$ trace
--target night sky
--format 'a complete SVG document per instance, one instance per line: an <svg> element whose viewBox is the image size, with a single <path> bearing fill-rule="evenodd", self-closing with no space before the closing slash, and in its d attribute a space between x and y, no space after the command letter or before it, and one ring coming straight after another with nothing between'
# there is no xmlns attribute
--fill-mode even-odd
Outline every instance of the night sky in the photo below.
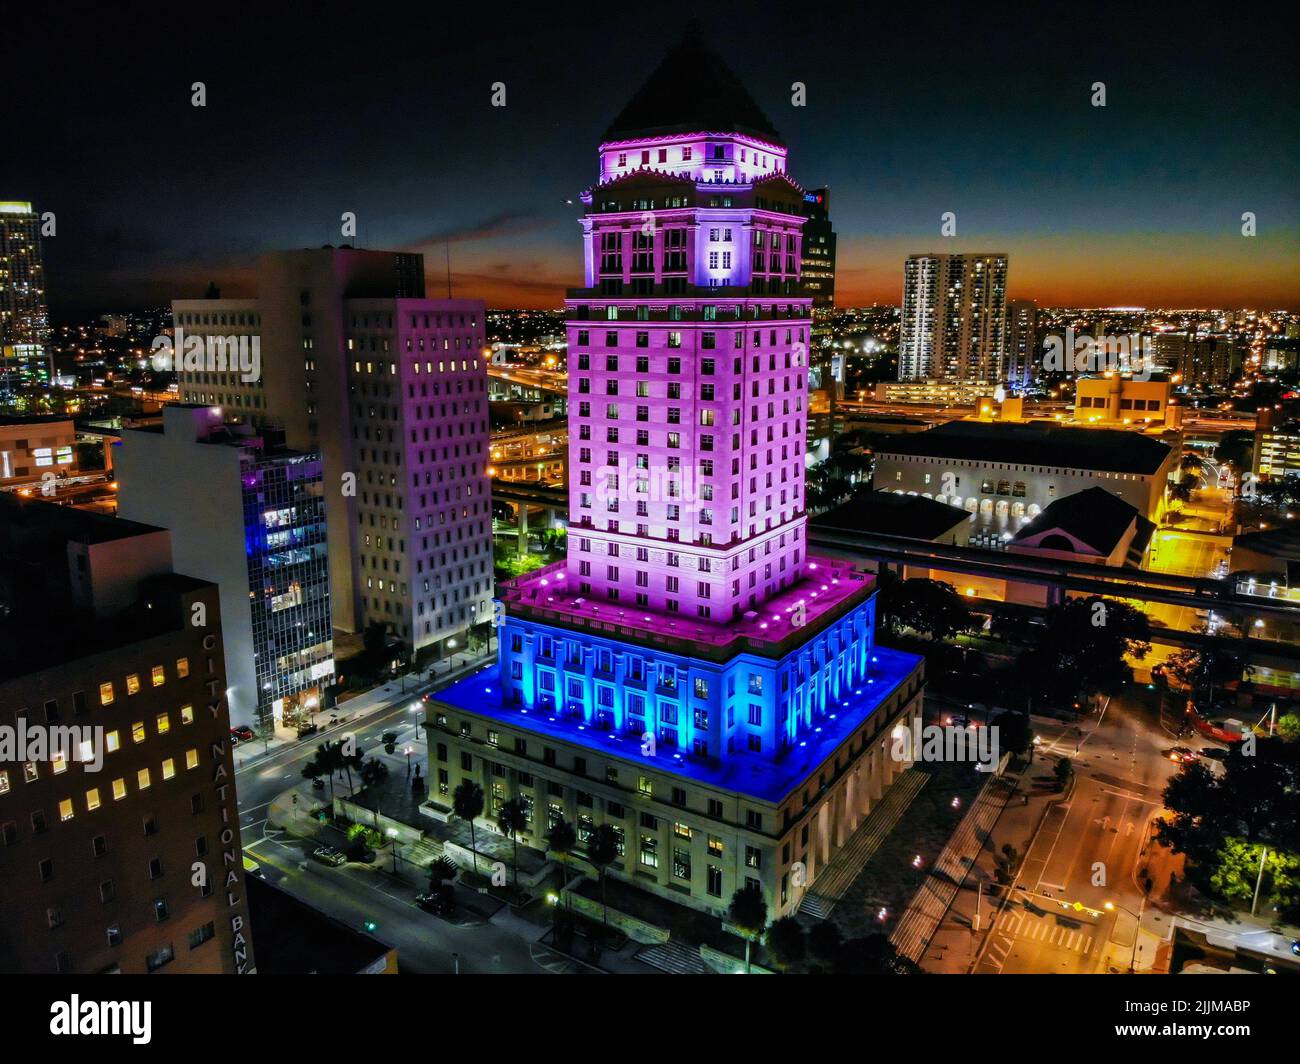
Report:
<svg viewBox="0 0 1300 1064"><path fill-rule="evenodd" d="M579 192L595 178L598 136L683 30L674 4L566 5L550 12L484 2L464 5L294 5L291 15L222 4L120 14L102 5L9 13L0 76L0 199L28 199L57 215L58 236L45 240L49 295L54 319L89 310L138 307L199 295L211 279L229 296L251 294L251 263L263 249L342 243L339 214L356 211L360 246L426 251L431 296L443 292L443 241L450 240L456 295L478 295L497 307L553 307L580 278ZM933 14L918 4L832 5L704 4L688 10L786 138L792 175L808 188L829 184L839 245L839 305L899 301L904 256L917 251L1006 251L1011 295L1050 305L1248 306L1300 308L1300 79L1290 33L1266 10L1178 5L1167 15L1134 13L1139 6L1036 5L1022 13L995 14L991 4ZM957 213L957 237L939 236L940 214ZM1256 212L1259 236L1241 237L1242 212ZM807 84L808 106L790 106L793 81ZM490 86L506 83L508 106L490 107ZM189 104L193 81L206 82L207 107ZM1089 105L1095 81L1106 83L1107 107Z"/></svg>

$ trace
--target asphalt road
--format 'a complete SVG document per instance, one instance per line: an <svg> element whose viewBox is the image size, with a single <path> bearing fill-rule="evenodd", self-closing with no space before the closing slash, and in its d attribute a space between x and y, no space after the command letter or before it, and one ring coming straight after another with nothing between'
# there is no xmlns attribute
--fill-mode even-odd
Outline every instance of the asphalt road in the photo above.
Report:
<svg viewBox="0 0 1300 1064"><path fill-rule="evenodd" d="M1012 900L998 917L977 972L1076 974L1101 971L1130 955L1143 897L1136 878L1151 819L1161 808L1160 795L1166 782L1179 769L1164 753L1174 741L1159 729L1155 715L1127 698L1111 702L1100 721L1095 717L1085 719L1081 738L1068 728L1038 750L1038 776L1050 776L1055 754L1071 757L1077 777L1071 799L1055 807L1048 815L1023 864Z"/></svg>
<svg viewBox="0 0 1300 1064"><path fill-rule="evenodd" d="M568 973L586 969L536 942L543 929L513 915L506 906L487 920L465 926L453 924L419 910L413 903L419 885L394 878L383 858L373 866L351 864L333 869L309 858L314 845L268 826L267 815L271 800L302 779L301 770L320 742L353 731L360 750L377 748L384 731L397 731L400 745L407 745L418 730L417 757L428 767L424 736L409 708L420 692L411 690L360 723L325 730L304 741L263 754L251 742L236 772L243 851L259 862L267 880L350 927L362 930L368 920L378 925L373 937L398 948L399 967L403 973L449 973L455 971L458 953L460 973Z"/></svg>

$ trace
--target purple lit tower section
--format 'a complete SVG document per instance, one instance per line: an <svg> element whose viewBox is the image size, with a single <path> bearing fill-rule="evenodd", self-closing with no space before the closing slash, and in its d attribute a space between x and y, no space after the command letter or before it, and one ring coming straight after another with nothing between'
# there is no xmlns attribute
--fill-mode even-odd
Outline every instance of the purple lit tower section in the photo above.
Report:
<svg viewBox="0 0 1300 1064"><path fill-rule="evenodd" d="M669 55L601 139L598 181L582 196L585 286L567 293L570 512L567 559L503 585L498 676L505 704L546 728L572 721L576 734L655 740L622 753L668 765L717 764L735 755L770 764L798 745L806 754L772 785L781 794L814 768L822 742L843 741L915 665L874 650L874 582L845 561L808 556L804 484L811 301L799 288L803 189L787 173L787 150L769 120L717 57L688 41Z"/></svg>

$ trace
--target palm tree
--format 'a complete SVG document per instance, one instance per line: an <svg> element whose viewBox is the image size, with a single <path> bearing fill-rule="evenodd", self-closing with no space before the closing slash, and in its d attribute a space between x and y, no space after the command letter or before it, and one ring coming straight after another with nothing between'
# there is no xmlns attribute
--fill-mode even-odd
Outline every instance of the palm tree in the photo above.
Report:
<svg viewBox="0 0 1300 1064"><path fill-rule="evenodd" d="M497 822L501 833L512 839L513 847L513 855L512 859L514 887L517 892L517 865L518 833L527 827L527 820L525 806L521 799L517 797L505 801L498 812Z"/></svg>
<svg viewBox="0 0 1300 1064"><path fill-rule="evenodd" d="M350 797L354 792L354 782L352 774L353 768L360 770L364 763L364 752L354 748L352 753L347 753L344 742L339 742L334 744L337 750L339 768L345 772L348 782Z"/></svg>
<svg viewBox="0 0 1300 1064"><path fill-rule="evenodd" d="M572 825L562 818L554 823L546 835L547 851L558 858L565 873L564 879L567 884L567 877L568 859L576 844L576 834Z"/></svg>
<svg viewBox="0 0 1300 1064"><path fill-rule="evenodd" d="M389 774L388 765L376 758L371 758L361 767L360 774L362 782L365 787L373 787L386 779Z"/></svg>
<svg viewBox="0 0 1300 1064"><path fill-rule="evenodd" d="M342 750L340 744L335 742L325 741L318 746L311 761L303 768L302 773L305 778L314 779L320 776L327 776L329 782L331 802L334 796L333 785L334 775L342 766Z"/></svg>
<svg viewBox="0 0 1300 1064"><path fill-rule="evenodd" d="M471 844L473 867L477 874L477 858L475 824L475 819L482 814L484 807L484 794L480 785L475 781L466 779L459 784L453 794L453 811L455 815L469 823L471 834Z"/></svg>
<svg viewBox="0 0 1300 1064"><path fill-rule="evenodd" d="M619 855L619 836L611 824L600 824L591 832L587 844L587 861L598 871L604 912L604 923L608 924L608 915L606 895L606 869Z"/></svg>
<svg viewBox="0 0 1300 1064"><path fill-rule="evenodd" d="M736 891L733 895L728 913L728 921L740 931L745 940L745 969L747 975L751 973L751 943L758 938L767 926L767 903L758 885L750 884Z"/></svg>

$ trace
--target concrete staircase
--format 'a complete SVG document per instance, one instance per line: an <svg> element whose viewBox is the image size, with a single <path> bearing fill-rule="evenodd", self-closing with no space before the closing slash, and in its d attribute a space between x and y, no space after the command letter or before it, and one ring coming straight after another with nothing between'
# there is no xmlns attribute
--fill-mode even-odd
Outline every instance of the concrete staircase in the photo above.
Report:
<svg viewBox="0 0 1300 1064"><path fill-rule="evenodd" d="M882 798L855 832L817 876L812 887L803 897L799 912L821 920L828 918L835 905L844 895L870 859L882 844L931 777L926 773L909 769L896 779Z"/></svg>
<svg viewBox="0 0 1300 1064"><path fill-rule="evenodd" d="M701 958L698 951L679 944L670 942L646 946L635 953L635 958L653 967L670 974L696 975L711 974L711 970Z"/></svg>

